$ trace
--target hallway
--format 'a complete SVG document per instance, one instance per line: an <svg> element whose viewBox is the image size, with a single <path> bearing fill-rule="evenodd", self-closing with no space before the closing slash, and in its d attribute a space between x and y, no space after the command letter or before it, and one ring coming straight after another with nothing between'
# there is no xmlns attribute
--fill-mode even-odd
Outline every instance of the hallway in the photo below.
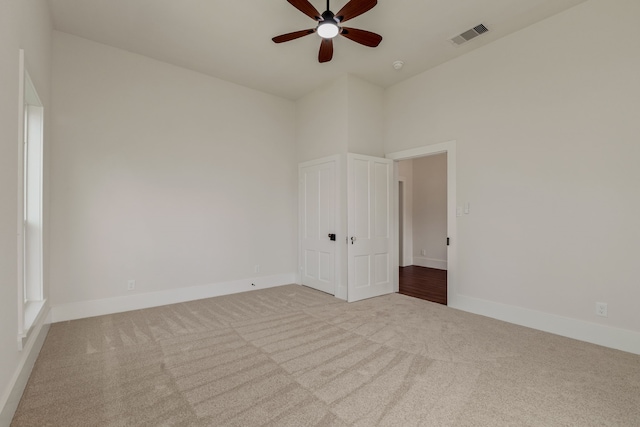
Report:
<svg viewBox="0 0 640 427"><path fill-rule="evenodd" d="M447 305L447 271L438 269L416 266L399 267L399 293L402 294L445 305Z"/></svg>

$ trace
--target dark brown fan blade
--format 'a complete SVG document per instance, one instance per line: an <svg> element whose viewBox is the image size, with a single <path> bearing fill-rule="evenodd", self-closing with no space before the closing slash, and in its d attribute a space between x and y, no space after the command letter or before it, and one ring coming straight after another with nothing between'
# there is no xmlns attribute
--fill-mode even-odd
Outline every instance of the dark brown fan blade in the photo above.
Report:
<svg viewBox="0 0 640 427"><path fill-rule="evenodd" d="M335 18L337 18L341 23L358 16L366 12L371 9L377 4L377 0L351 0L337 13L335 14Z"/></svg>
<svg viewBox="0 0 640 427"><path fill-rule="evenodd" d="M323 37L320 47L318 58L320 63L328 62L332 59L333 53L333 46L332 39L324 39Z"/></svg>
<svg viewBox="0 0 640 427"><path fill-rule="evenodd" d="M314 20L318 21L322 20L322 16L314 6L307 0L287 0L288 2L300 11Z"/></svg>
<svg viewBox="0 0 640 427"><path fill-rule="evenodd" d="M342 27L341 35L351 40L366 46L373 47L377 47L382 40L382 36L375 33L364 30L352 28Z"/></svg>
<svg viewBox="0 0 640 427"><path fill-rule="evenodd" d="M277 36L272 38L272 40L276 43L280 43L296 39L307 35L315 33L315 29L308 29L306 30L302 30Z"/></svg>

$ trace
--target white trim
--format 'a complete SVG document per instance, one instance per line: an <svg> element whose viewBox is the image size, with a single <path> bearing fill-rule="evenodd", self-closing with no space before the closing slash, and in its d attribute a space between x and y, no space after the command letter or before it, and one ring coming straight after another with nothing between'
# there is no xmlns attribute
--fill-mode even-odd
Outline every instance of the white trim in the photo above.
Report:
<svg viewBox="0 0 640 427"><path fill-rule="evenodd" d="M340 161L341 155L337 154L339 155L334 155L328 156L321 158L308 161L302 162L298 164L298 169L300 170L301 168L320 165L326 163L333 161Z"/></svg>
<svg viewBox="0 0 640 427"><path fill-rule="evenodd" d="M397 161L445 153L447 154L447 235L451 241L447 251L447 295L448 305L453 306L457 297L457 227L456 206L457 202L456 187L457 186L456 179L457 174L456 167L456 140L449 141L421 147L386 154L385 157ZM395 228L397 231L397 216L398 202L396 193L395 203L396 221ZM398 243L396 238L394 259L398 260ZM395 168L397 178L397 165Z"/></svg>
<svg viewBox="0 0 640 427"><path fill-rule="evenodd" d="M400 179L398 163L395 160L392 164L392 178L391 211L393 216L391 230L391 256L392 258L391 269L393 277L392 280L392 289L393 293L399 293L399 271L400 263L399 256L400 252L399 247L399 234L401 231L399 225L399 217L400 213L399 202L400 201L399 188Z"/></svg>
<svg viewBox="0 0 640 427"><path fill-rule="evenodd" d="M18 334L18 350L21 351L25 348L27 342L35 331L39 332L39 328L33 327L40 324L40 326L44 323L51 323L43 319L48 316L49 312L47 308L47 300L42 300L38 301L31 301L23 305L24 308L25 330Z"/></svg>
<svg viewBox="0 0 640 427"><path fill-rule="evenodd" d="M204 285L181 288L176 288L168 290L148 293L142 293L96 300L76 302L52 306L52 322L57 322L117 313L184 302L261 289L296 283L297 276L295 272L283 274L250 278Z"/></svg>
<svg viewBox="0 0 640 427"><path fill-rule="evenodd" d="M452 150L455 150L456 141L454 140L444 142L421 147L385 154L385 157L393 160L404 160L438 154L443 153L447 153Z"/></svg>
<svg viewBox="0 0 640 427"><path fill-rule="evenodd" d="M17 408L36 360L39 354L49 329L49 323L44 320L47 316L38 316L35 323L30 331L16 369L10 381L3 392L0 402L0 424L9 426Z"/></svg>
<svg viewBox="0 0 640 427"><path fill-rule="evenodd" d="M398 176L397 183L402 183L402 212L400 212L400 190L398 186L397 204L398 202L398 245L400 240L400 235L402 235L403 246L402 251L402 261L398 256L398 262L400 267L404 267L413 265L413 259L412 255L413 249L413 238L412 234L413 226L413 220L411 211L412 205L412 196L408 189L408 181L406 177L402 176ZM402 230L400 227L400 216L402 213ZM394 292L398 292L397 288Z"/></svg>
<svg viewBox="0 0 640 427"><path fill-rule="evenodd" d="M425 257L413 256L413 265L437 269L446 270L448 269L447 260L435 259Z"/></svg>
<svg viewBox="0 0 640 427"><path fill-rule="evenodd" d="M640 354L640 333L634 331L616 328L604 325L551 314L461 295L457 295L454 304L449 303L450 307L535 329L603 346L636 354Z"/></svg>
<svg viewBox="0 0 640 427"><path fill-rule="evenodd" d="M22 338L26 336L24 316L24 240L23 231L24 233L24 126L25 104L25 76L24 53L24 49L19 49L19 85L18 108L18 121L19 125L18 134L18 170L17 207L18 205L17 220L17 303L18 327L17 334L21 349Z"/></svg>

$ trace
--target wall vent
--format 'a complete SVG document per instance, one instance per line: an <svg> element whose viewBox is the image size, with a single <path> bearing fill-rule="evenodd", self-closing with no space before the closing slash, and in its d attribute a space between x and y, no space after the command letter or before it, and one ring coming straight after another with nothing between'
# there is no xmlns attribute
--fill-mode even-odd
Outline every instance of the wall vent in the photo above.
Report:
<svg viewBox="0 0 640 427"><path fill-rule="evenodd" d="M480 35L485 33L489 31L486 25L480 24L452 38L450 41L457 45L460 45L477 37Z"/></svg>

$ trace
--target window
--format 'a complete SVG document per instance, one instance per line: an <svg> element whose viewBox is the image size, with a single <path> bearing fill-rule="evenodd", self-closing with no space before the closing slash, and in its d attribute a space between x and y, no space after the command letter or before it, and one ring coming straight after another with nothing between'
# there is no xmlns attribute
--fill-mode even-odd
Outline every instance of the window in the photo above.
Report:
<svg viewBox="0 0 640 427"><path fill-rule="evenodd" d="M19 157L18 162L20 170L19 189L21 199L18 215L18 236L19 278L18 282L19 304L19 326L18 335L20 347L28 336L30 330L42 312L45 301L43 293L43 142L44 108L27 71L24 67L24 54L21 49L20 54L22 107L20 116L21 124Z"/></svg>

